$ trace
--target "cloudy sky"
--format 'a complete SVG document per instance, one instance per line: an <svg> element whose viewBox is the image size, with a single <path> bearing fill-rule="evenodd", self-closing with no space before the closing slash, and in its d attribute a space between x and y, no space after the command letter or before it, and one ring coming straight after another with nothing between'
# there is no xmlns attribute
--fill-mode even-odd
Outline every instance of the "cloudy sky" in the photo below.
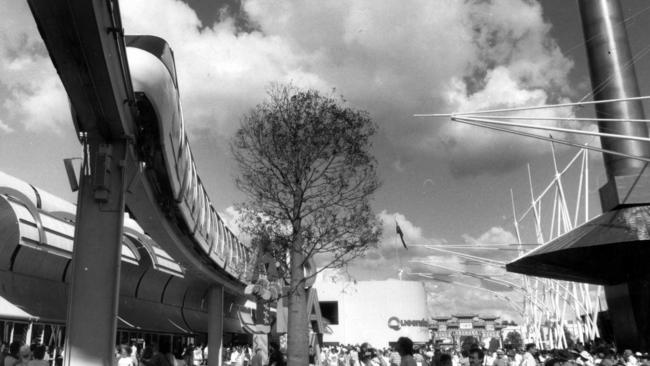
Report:
<svg viewBox="0 0 650 366"><path fill-rule="evenodd" d="M236 213L232 207L245 198L233 186L234 169L227 146L242 114L264 99L266 86L277 81L341 93L352 106L367 110L381 128L373 143L383 184L372 205L384 224L385 234L379 247L347 268L358 280L396 277L400 267L406 272L425 270L409 261L426 258L458 268L500 275L495 269L465 263L458 258L439 254L415 246L433 243L514 243L510 189L514 191L517 210L522 213L530 199L526 163L531 165L535 190L541 190L553 176L549 144L459 124L443 119L413 119L414 113L435 113L546 104L580 100L591 92L576 2L561 0L534 1L530 0L463 1L450 0L376 1L290 1L236 0L222 1L130 0L120 3L126 34L151 34L165 38L174 49L185 117L200 174L217 209L230 217ZM74 202L75 198L68 187L61 159L81 156L65 95L24 1L0 0L4 15L0 28L0 169ZM475 311L517 318L489 293L431 282L430 306L433 314ZM647 3L641 0L623 0L633 54L643 53L650 20ZM597 189L604 181L599 155L592 154L592 172L589 186L593 215L599 213ZM636 65L643 96L649 92L650 57L641 57ZM398 220L412 249L400 251L393 221ZM543 116L590 115L591 109L577 110L548 110ZM502 260L512 259L515 252L477 253ZM576 151L560 148L559 159L563 165ZM534 241L531 223L523 225L524 240Z"/></svg>

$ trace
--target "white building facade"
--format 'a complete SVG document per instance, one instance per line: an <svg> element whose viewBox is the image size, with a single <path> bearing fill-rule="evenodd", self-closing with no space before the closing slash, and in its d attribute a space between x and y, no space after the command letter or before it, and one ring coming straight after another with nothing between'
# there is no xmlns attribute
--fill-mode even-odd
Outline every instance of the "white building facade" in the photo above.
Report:
<svg viewBox="0 0 650 366"><path fill-rule="evenodd" d="M314 286L317 290L322 314L332 332L324 335L323 341L327 343L352 344L361 344L368 341L373 347L385 347L403 336L409 337L416 343L425 343L430 340L429 319L424 285L420 282L395 280L391 279L382 281L360 281L356 282L342 281L340 277L326 275L319 277Z"/></svg>

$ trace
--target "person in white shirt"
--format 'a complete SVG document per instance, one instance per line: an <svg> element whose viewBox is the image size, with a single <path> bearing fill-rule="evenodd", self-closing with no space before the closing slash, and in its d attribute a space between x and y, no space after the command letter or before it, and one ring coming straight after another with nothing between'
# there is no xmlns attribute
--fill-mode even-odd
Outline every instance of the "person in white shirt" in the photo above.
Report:
<svg viewBox="0 0 650 366"><path fill-rule="evenodd" d="M460 366L461 364L461 360L457 352L454 352L452 358L451 357L452 365L453 366Z"/></svg>
<svg viewBox="0 0 650 366"><path fill-rule="evenodd" d="M243 363L242 359L241 354L238 347L234 347L232 352L230 356L230 359L231 365L235 365L240 362Z"/></svg>
<svg viewBox="0 0 650 366"><path fill-rule="evenodd" d="M534 355L537 353L537 349L535 344L534 343L530 343L526 345L526 352L525 352L522 360L520 366L536 366L537 364L537 360L536 360Z"/></svg>
<svg viewBox="0 0 650 366"><path fill-rule="evenodd" d="M135 365L132 358L131 357L131 348L126 345L121 345L120 347L120 351L118 361L118 366L135 366Z"/></svg>
<svg viewBox="0 0 650 366"><path fill-rule="evenodd" d="M203 357L202 344L199 343L198 345L194 346L192 353L192 362L194 366L200 366L203 362Z"/></svg>

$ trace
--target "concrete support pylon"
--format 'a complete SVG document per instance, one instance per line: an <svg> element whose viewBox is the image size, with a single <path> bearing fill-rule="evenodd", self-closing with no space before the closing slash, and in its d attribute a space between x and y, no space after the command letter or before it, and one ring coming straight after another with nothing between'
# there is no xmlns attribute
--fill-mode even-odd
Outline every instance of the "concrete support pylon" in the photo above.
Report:
<svg viewBox="0 0 650 366"><path fill-rule="evenodd" d="M219 285L215 285L210 288L208 296L208 348L208 366L221 366L222 362L223 316L224 293L223 286Z"/></svg>
<svg viewBox="0 0 650 366"><path fill-rule="evenodd" d="M87 365L115 365L116 324L119 296L119 283L124 212L125 178L125 159L127 148L127 141L119 141L106 144L97 139L88 141L88 151L82 170L77 208L70 288L68 294L67 322L64 365L68 366Z"/></svg>

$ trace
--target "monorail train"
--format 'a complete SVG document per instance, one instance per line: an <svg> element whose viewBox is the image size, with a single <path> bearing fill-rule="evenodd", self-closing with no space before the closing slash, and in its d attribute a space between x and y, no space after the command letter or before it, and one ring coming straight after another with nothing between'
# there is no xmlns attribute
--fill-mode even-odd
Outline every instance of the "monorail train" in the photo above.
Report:
<svg viewBox="0 0 650 366"><path fill-rule="evenodd" d="M0 171L0 332L3 341L40 337L45 337L44 342L60 345L63 339L60 333L65 327L68 287L71 277L71 264L76 209L75 205ZM173 337L174 344L198 337L197 343L202 340L207 332L207 304L206 297L210 284L190 275L127 214L125 218L121 254L120 285L118 317L118 342L134 338L150 342L163 335ZM238 319L245 299L240 295L226 292L224 296L224 322L225 342L247 336Z"/></svg>
<svg viewBox="0 0 650 366"><path fill-rule="evenodd" d="M139 157L146 165L146 178L155 191L159 206L180 229L186 235L190 236L203 255L207 256L213 263L233 277L245 283L251 276L252 249L241 243L225 224L214 208L198 175L196 167L185 128L181 106L173 52L169 46L163 39L153 36L126 36L127 54L133 89L136 96L138 115L136 119L138 133L137 142Z"/></svg>

